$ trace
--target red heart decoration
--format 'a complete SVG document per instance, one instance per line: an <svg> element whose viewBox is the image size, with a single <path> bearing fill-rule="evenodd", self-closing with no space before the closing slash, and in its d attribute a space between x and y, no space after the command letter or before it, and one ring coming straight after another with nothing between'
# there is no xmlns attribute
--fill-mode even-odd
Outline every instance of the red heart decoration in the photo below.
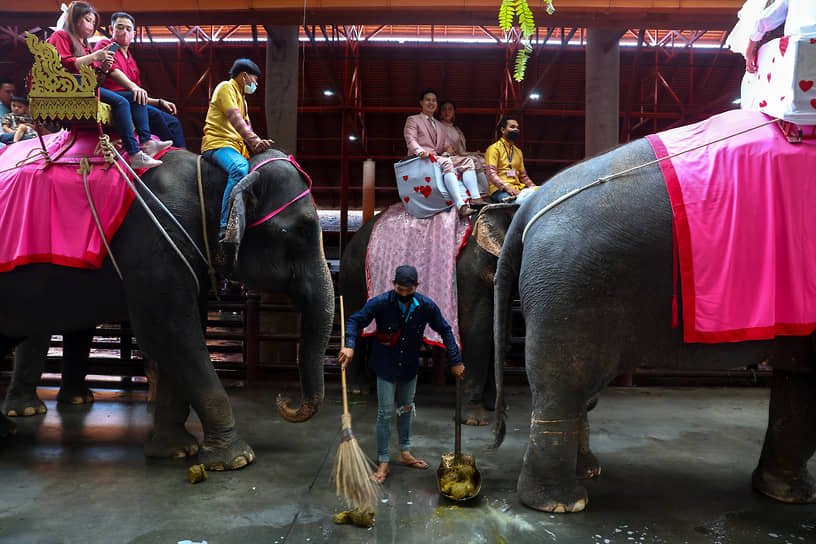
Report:
<svg viewBox="0 0 816 544"><path fill-rule="evenodd" d="M427 198L428 198L432 191L432 189L428 186L424 186L422 187L421 187L420 191L426 199Z"/></svg>
<svg viewBox="0 0 816 544"><path fill-rule="evenodd" d="M453 202L451 201L447 201L445 202L446 206L448 206L452 205Z"/></svg>
<svg viewBox="0 0 816 544"><path fill-rule="evenodd" d="M413 188L415 192L419 192L421 188L420 186L416 186Z"/></svg>
<svg viewBox="0 0 816 544"><path fill-rule="evenodd" d="M767 79L769 83L771 80L771 74L770 71L767 75Z"/></svg>
<svg viewBox="0 0 816 544"><path fill-rule="evenodd" d="M780 99L780 101L784 101L785 100L785 96L782 96Z"/></svg>
<svg viewBox="0 0 816 544"><path fill-rule="evenodd" d="M807 92L809 90L813 87L814 83L812 80L799 80L799 85L803 92Z"/></svg>
<svg viewBox="0 0 816 544"><path fill-rule="evenodd" d="M425 181L428 183L429 183L431 178L429 177L425 177Z"/></svg>
<svg viewBox="0 0 816 544"><path fill-rule="evenodd" d="M402 199L407 203L409 201L409 197L407 196Z"/></svg>
<svg viewBox="0 0 816 544"><path fill-rule="evenodd" d="M404 181L407 181L408 180L408 176L406 175L404 175L403 178Z"/></svg>
<svg viewBox="0 0 816 544"><path fill-rule="evenodd" d="M811 99L810 103L813 108L816 109L816 99Z"/></svg>
<svg viewBox="0 0 816 544"><path fill-rule="evenodd" d="M767 102L764 100L762 100L759 104L760 107L763 108L767 106Z"/></svg>
<svg viewBox="0 0 816 544"><path fill-rule="evenodd" d="M784 56L787 49L790 36L786 36L782 38L781 38L779 43L779 47L780 51L782 54Z"/></svg>

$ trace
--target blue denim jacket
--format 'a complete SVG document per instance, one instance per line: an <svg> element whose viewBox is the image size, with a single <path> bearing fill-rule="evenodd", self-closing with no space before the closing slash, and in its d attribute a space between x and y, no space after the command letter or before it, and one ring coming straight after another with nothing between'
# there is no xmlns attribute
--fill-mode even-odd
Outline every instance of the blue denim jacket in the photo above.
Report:
<svg viewBox="0 0 816 544"><path fill-rule="evenodd" d="M387 348L375 339L369 364L379 378L392 382L404 382L412 379L417 375L419 368L419 359L418 352L426 324L430 325L443 339L451 366L456 366L462 364L461 356L450 326L442 316L438 306L429 298L419 293L414 293L414 300L406 313L403 305L398 302L395 291L391 290L369 300L362 309L348 318L346 322L345 346L354 349L358 335L371 321L376 319L378 334L391 335L401 328L401 333L395 345Z"/></svg>

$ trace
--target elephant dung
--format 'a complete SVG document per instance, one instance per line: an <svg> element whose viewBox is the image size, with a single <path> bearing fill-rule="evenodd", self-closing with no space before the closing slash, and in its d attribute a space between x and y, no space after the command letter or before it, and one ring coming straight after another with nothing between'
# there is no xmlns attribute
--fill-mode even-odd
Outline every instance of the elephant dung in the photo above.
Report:
<svg viewBox="0 0 816 544"><path fill-rule="evenodd" d="M207 479L207 475L204 464L190 466L187 470L187 475L190 483L194 484Z"/></svg>

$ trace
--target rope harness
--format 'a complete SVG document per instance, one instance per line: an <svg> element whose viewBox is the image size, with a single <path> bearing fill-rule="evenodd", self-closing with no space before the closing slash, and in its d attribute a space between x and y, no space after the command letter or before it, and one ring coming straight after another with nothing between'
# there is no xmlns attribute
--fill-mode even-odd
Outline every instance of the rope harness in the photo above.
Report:
<svg viewBox="0 0 816 544"><path fill-rule="evenodd" d="M304 176L308 183L308 188L285 204L264 217L247 226L247 229L254 227L263 223L278 214L298 200L311 192L312 182L311 178L308 175L295 160L293 156L289 155L288 157L277 157L266 159L253 167L250 173L254 172L262 166L270 162L283 160L290 163Z"/></svg>
<svg viewBox="0 0 816 544"><path fill-rule="evenodd" d="M777 118L754 126L684 150L662 158L653 160L604 177L598 178L596 181L574 190L560 197L540 210L529 220L524 229L522 235L522 244L524 244L527 234L531 226L547 212L554 208L563 202L585 190L595 186L625 175L637 170L678 156L719 142L765 126L777 122Z"/></svg>

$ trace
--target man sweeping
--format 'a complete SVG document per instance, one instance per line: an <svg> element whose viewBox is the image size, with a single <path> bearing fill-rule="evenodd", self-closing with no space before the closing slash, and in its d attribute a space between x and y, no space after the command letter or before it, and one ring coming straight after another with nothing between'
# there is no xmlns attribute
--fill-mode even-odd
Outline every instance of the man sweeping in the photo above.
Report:
<svg viewBox="0 0 816 544"><path fill-rule="evenodd" d="M338 360L344 368L352 358L358 333L374 319L377 324L377 333L369 363L377 376L378 410L376 427L378 468L371 478L379 483L383 483L389 472L389 446L391 426L391 417L396 407L399 450L397 461L401 465L425 470L429 466L425 461L415 458L410 451L410 435L412 420L415 411L414 398L419 368L418 350L427 324L443 338L453 374L459 379L463 379L464 369L459 350L449 324L442 316L438 306L429 298L417 292L418 283L417 272L413 266L403 265L396 268L393 283L394 289L370 299L361 310L347 319L344 346L338 354Z"/></svg>

